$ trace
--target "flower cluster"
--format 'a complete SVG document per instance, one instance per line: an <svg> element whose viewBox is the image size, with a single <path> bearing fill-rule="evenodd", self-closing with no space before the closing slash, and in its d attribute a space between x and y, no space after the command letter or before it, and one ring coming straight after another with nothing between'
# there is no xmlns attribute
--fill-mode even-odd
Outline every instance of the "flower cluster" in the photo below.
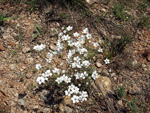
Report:
<svg viewBox="0 0 150 113"><path fill-rule="evenodd" d="M57 84L58 85L64 82L68 85L65 90L65 95L70 96L73 103L76 103L86 101L88 97L88 93L85 91L80 91L79 87L78 87L73 84L75 80L76 81L75 83L79 81L81 81L80 84L77 85L82 87L81 84L83 85L83 81L82 83L83 80L87 80L88 79L86 78L94 79L94 80L99 76L96 70L91 74L88 74L87 69L88 71L90 64L91 66L91 60L87 60L88 51L89 50L84 47L86 47L86 43L89 39L89 42L91 42L90 39L92 39L92 35L89 32L88 28L83 29L82 33L75 32L75 33L70 34L70 31L74 28L71 26L65 27L67 28L62 27L61 31L58 35L57 46L57 50L52 51L51 49L49 52L48 52L45 60L49 63L51 63L55 55L57 55L65 50L66 53L66 51L68 52L66 61L68 61L66 63L68 67L68 70L65 70L59 69L56 67L50 67L51 69L47 70L43 73L41 75L43 76L38 77L36 81L40 84L40 85L45 83L52 76L56 77L55 81ZM40 45L34 46L33 49L40 51L46 47L46 46L42 44ZM96 48L100 46L98 42L96 42L91 44ZM36 67L37 70L41 69L43 67L39 64L37 64ZM106 59L104 60L105 64L106 64L110 63L109 59ZM104 49L100 48L97 51L102 54L103 50ZM66 47L65 45L71 46L69 50L64 47ZM85 82L88 86L89 82L87 81ZM60 66L63 66L63 63L61 63ZM86 71L84 70L82 69L86 69Z"/></svg>
<svg viewBox="0 0 150 113"><path fill-rule="evenodd" d="M37 45L32 48L36 50L36 51L40 51L44 49L46 46L47 45L42 44L41 45Z"/></svg>
<svg viewBox="0 0 150 113"><path fill-rule="evenodd" d="M86 91L79 91L79 88L76 86L72 84L69 86L67 87L69 87L68 90L65 91L65 95L70 96L72 96L71 101L72 99L73 103L75 103L82 102L87 100L88 95Z"/></svg>
<svg viewBox="0 0 150 113"><path fill-rule="evenodd" d="M49 76L52 76L52 74L50 70L48 70L44 73L42 73L42 76L37 78L37 80L36 80L39 84L43 84L47 81Z"/></svg>
<svg viewBox="0 0 150 113"><path fill-rule="evenodd" d="M74 75L76 78L77 79L86 79L84 78L88 76L88 74L85 70L83 73L78 73L78 72Z"/></svg>
<svg viewBox="0 0 150 113"><path fill-rule="evenodd" d="M36 68L38 71L41 67L42 68L41 64L36 64Z"/></svg>
<svg viewBox="0 0 150 113"><path fill-rule="evenodd" d="M70 78L64 74L63 75L63 76L57 78L56 81L58 84L59 84L64 81L64 82L69 83L71 82L71 78Z"/></svg>

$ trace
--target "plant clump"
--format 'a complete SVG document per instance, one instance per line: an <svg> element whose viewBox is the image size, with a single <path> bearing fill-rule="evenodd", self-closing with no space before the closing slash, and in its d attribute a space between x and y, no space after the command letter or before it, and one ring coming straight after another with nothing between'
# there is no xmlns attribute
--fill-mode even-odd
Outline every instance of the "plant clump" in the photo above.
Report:
<svg viewBox="0 0 150 113"><path fill-rule="evenodd" d="M47 54L48 58L45 58L45 61L47 61L47 63L51 64L54 66L47 67L47 70L46 70L38 77L36 81L37 81L39 85L47 84L48 83L52 85L52 84L59 87L60 86L65 86L60 90L64 92L62 93L67 96L70 96L73 103L76 103L86 101L88 98L89 93L88 92L89 88L88 87L92 81L96 79L99 75L96 70L96 68L92 63L92 58L88 56L90 55L90 50L93 50L100 54L103 53L103 49L99 47L101 45L100 44L96 42L92 42L92 34L89 33L89 29L85 28L81 33L76 32L74 33L72 32L73 28L72 26L67 26L69 27L62 27L61 30L58 34L58 38L56 46L57 46L57 50L51 51L50 50ZM37 52L42 51L45 47L46 49L46 45L42 44L41 45L37 45L32 48L36 50ZM53 61L56 56L60 56L59 57L62 61L58 66L53 65L54 62ZM109 64L111 62L110 61L107 57L104 61L105 64ZM42 69L42 65L38 64L37 63L36 68L38 70ZM64 54L62 53L68 53L66 59L63 58ZM64 66L62 65L66 65L65 69L63 68ZM91 44L91 49L86 47L90 47Z"/></svg>

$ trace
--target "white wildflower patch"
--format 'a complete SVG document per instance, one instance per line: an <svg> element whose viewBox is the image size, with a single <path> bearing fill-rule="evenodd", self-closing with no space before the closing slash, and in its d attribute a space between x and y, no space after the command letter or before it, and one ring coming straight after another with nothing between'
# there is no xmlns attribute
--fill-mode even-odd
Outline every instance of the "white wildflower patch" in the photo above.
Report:
<svg viewBox="0 0 150 113"><path fill-rule="evenodd" d="M34 50L39 51L43 50L46 46L47 45L42 44L41 45L37 45L33 47Z"/></svg>
<svg viewBox="0 0 150 113"><path fill-rule="evenodd" d="M97 71L95 71L92 73L92 77L94 80L99 76L97 72Z"/></svg>
<svg viewBox="0 0 150 113"><path fill-rule="evenodd" d="M64 74L63 75L63 76L57 78L56 81L58 84L59 84L64 81L64 82L69 83L71 82L71 78L67 76Z"/></svg>
<svg viewBox="0 0 150 113"><path fill-rule="evenodd" d="M103 49L101 47L100 49L99 47L98 52L103 53Z"/></svg>
<svg viewBox="0 0 150 113"><path fill-rule="evenodd" d="M94 48L95 47L98 47L99 45L99 43L97 42L95 43L93 43Z"/></svg>
<svg viewBox="0 0 150 113"><path fill-rule="evenodd" d="M36 68L38 71L41 67L42 68L41 64L36 64Z"/></svg>
<svg viewBox="0 0 150 113"><path fill-rule="evenodd" d="M74 32L76 33L73 33L74 38L75 37L79 37L79 33L78 32Z"/></svg>
<svg viewBox="0 0 150 113"><path fill-rule="evenodd" d="M45 78L43 77L38 77L36 80L38 83L40 85L45 83Z"/></svg>
<svg viewBox="0 0 150 113"><path fill-rule="evenodd" d="M66 27L62 27L59 32L57 36L58 36L58 39L56 44L56 48L53 52L53 50L48 50L47 54L46 52L46 57L44 57L44 62L45 60L48 64L50 66L46 68L48 70L44 70L47 65L44 65L44 69L41 65L42 64L36 64L36 69L38 70L42 68L42 69L43 73L39 74L42 75L36 79L37 83L40 85L44 84L48 82L52 82L51 80L53 80L53 85L54 84L58 86L64 85L65 83L65 89L60 90L64 90L64 94L71 97L71 99L73 103L77 103L87 101L88 97L88 95L87 91L82 91L79 89L84 89L83 87L90 85L90 81L92 80L96 80L97 79L99 75L96 70L96 68L94 72L93 70L95 67L93 69L93 60L91 57L92 56L94 52L103 53L103 49L102 48L96 49L100 46L98 42L92 42L92 34L89 33L89 29L87 28L83 29L83 31L79 32L81 33L77 32L72 33L73 27L74 26L70 26ZM45 47L46 49L46 45L42 44L41 45L37 45L32 48L37 51L42 51ZM106 58L104 61L105 64L109 64L110 60ZM92 46L88 44L93 44L93 46ZM64 53L68 53L66 54L64 56ZM90 55L91 53L91 56L87 56Z"/></svg>
<svg viewBox="0 0 150 113"><path fill-rule="evenodd" d="M58 74L59 76L60 72L60 69L56 68L55 68L51 71L54 73Z"/></svg>

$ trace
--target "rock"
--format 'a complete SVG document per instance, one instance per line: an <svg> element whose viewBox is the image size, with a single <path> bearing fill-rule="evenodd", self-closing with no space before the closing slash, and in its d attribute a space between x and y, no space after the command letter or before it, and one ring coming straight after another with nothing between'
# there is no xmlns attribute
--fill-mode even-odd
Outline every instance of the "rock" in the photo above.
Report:
<svg viewBox="0 0 150 113"><path fill-rule="evenodd" d="M43 113L51 113L53 111L49 108L44 108L43 111Z"/></svg>
<svg viewBox="0 0 150 113"><path fill-rule="evenodd" d="M72 105L72 102L71 97L67 96L65 96L63 102L63 104L68 105Z"/></svg>
<svg viewBox="0 0 150 113"><path fill-rule="evenodd" d="M99 68L103 66L102 65L100 62L96 62L96 66Z"/></svg>
<svg viewBox="0 0 150 113"><path fill-rule="evenodd" d="M86 0L86 2L90 5L98 1L99 0Z"/></svg>
<svg viewBox="0 0 150 113"><path fill-rule="evenodd" d="M4 51L5 49L6 48L2 45L0 45L0 51Z"/></svg>
<svg viewBox="0 0 150 113"><path fill-rule="evenodd" d="M13 39L12 35L11 37L9 33L5 33L2 35L3 39Z"/></svg>
<svg viewBox="0 0 150 113"><path fill-rule="evenodd" d="M19 99L18 102L19 105L24 106L25 103L23 99Z"/></svg>
<svg viewBox="0 0 150 113"><path fill-rule="evenodd" d="M33 76L31 75L33 74L29 73L27 75L26 73L26 78L29 79Z"/></svg>
<svg viewBox="0 0 150 113"><path fill-rule="evenodd" d="M147 59L150 63L150 55L148 55Z"/></svg>
<svg viewBox="0 0 150 113"><path fill-rule="evenodd" d="M120 100L118 101L116 102L121 106L123 106L122 100Z"/></svg>
<svg viewBox="0 0 150 113"><path fill-rule="evenodd" d="M72 113L73 111L74 110L69 107L65 105L62 104L62 102L59 106L60 113Z"/></svg>
<svg viewBox="0 0 150 113"><path fill-rule="evenodd" d="M22 51L24 52L22 53L28 53L26 52L30 51L30 47L24 47Z"/></svg>
<svg viewBox="0 0 150 113"><path fill-rule="evenodd" d="M10 64L9 67L11 70L15 70L17 65L15 64Z"/></svg>
<svg viewBox="0 0 150 113"><path fill-rule="evenodd" d="M101 90L101 92L105 95L109 92L111 91L111 81L108 77L100 76L97 78L96 78L95 82L97 87L98 87L99 90Z"/></svg>
<svg viewBox="0 0 150 113"><path fill-rule="evenodd" d="M43 101L47 99L46 96L49 92L50 91L45 90L41 90L43 91L39 93L39 97L40 97L42 101L43 99Z"/></svg>
<svg viewBox="0 0 150 113"><path fill-rule="evenodd" d="M37 104L35 107L34 105L34 110L38 110L39 108Z"/></svg>
<svg viewBox="0 0 150 113"><path fill-rule="evenodd" d="M25 58L25 63L29 64L33 64L34 63L34 59L31 57L26 59Z"/></svg>
<svg viewBox="0 0 150 113"><path fill-rule="evenodd" d="M135 66L136 66L138 62L136 61L138 60L134 60L133 62L132 60L132 65Z"/></svg>
<svg viewBox="0 0 150 113"><path fill-rule="evenodd" d="M53 44L50 44L50 48L55 51L56 49L57 51L57 46Z"/></svg>

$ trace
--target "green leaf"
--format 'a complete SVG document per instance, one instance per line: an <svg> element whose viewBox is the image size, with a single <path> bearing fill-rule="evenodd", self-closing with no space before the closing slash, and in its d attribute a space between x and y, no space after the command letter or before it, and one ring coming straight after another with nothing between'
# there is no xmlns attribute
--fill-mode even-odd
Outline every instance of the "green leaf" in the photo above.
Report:
<svg viewBox="0 0 150 113"><path fill-rule="evenodd" d="M35 39L39 34L40 33L36 33L32 38L33 39Z"/></svg>

